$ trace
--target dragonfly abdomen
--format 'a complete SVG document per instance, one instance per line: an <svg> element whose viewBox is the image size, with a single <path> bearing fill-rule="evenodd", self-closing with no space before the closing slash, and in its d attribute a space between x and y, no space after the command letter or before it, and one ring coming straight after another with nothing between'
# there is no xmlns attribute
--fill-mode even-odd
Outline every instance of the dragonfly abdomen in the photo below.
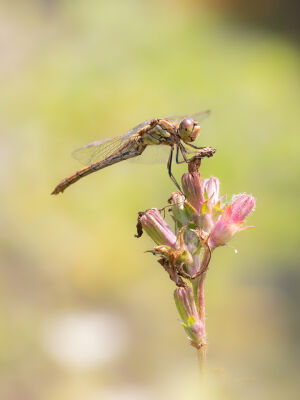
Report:
<svg viewBox="0 0 300 400"><path fill-rule="evenodd" d="M145 149L147 145L143 144L139 138L134 139L129 141L122 146L116 151L112 154L106 158L100 161L96 162L77 171L73 174L61 181L55 188L51 194L57 194L61 193L68 187L72 184L76 182L83 177L104 168L124 160L135 157L141 154Z"/></svg>

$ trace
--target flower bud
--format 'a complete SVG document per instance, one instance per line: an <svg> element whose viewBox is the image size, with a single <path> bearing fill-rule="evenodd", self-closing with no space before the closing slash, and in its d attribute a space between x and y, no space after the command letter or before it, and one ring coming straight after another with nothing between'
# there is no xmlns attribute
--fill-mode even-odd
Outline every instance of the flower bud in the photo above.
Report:
<svg viewBox="0 0 300 400"><path fill-rule="evenodd" d="M255 200L253 196L245 194L238 197L234 200L232 204L226 207L223 214L219 218L215 224L210 235L209 241L209 245L211 249L221 246L225 245L234 235L236 233L249 227L242 228L242 225L246 217L254 208L255 204Z"/></svg>
<svg viewBox="0 0 300 400"><path fill-rule="evenodd" d="M200 174L197 172L188 172L190 173L185 173L182 177L182 185L184 193L186 196L188 202L194 207L198 214L199 214L200 209L202 204L204 200L203 190L202 190Z"/></svg>
<svg viewBox="0 0 300 400"><path fill-rule="evenodd" d="M188 225L193 219L194 216L197 215L196 210L185 200L185 196L179 192L175 192L173 193L172 194L172 210L173 216L178 225L179 229L184 226Z"/></svg>
<svg viewBox="0 0 300 400"><path fill-rule="evenodd" d="M205 329L204 325L201 321L198 314L192 289L189 286L185 287L177 288L174 292L174 297L176 306L180 316L182 320L182 324L185 330L188 335L191 342L195 347L199 348L204 343L205 339Z"/></svg>
<svg viewBox="0 0 300 400"><path fill-rule="evenodd" d="M212 177L202 180L202 189L205 199L201 205L199 218L198 219L198 227L203 230L209 233L212 229L214 224L218 218L222 211L221 206L221 202L219 196L219 188L220 184L218 178Z"/></svg>
<svg viewBox="0 0 300 400"><path fill-rule="evenodd" d="M254 210L255 206L255 199L252 195L242 194L237 197L233 202L231 208L232 206L232 220L237 222L242 221L246 218L248 214Z"/></svg>
<svg viewBox="0 0 300 400"><path fill-rule="evenodd" d="M176 237L168 225L162 217L157 209L153 208L148 210L141 216L140 221L144 230L151 238L156 244L161 245L166 245L175 248L176 242Z"/></svg>
<svg viewBox="0 0 300 400"><path fill-rule="evenodd" d="M220 183L218 178L214 177L210 177L210 178L204 180L202 184L203 191L206 195L209 202L212 206L215 206L219 201L219 191Z"/></svg>

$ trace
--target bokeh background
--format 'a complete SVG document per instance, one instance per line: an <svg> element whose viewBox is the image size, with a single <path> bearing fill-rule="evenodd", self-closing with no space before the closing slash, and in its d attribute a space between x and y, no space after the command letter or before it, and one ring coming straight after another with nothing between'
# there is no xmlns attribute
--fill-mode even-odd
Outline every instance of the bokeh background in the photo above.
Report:
<svg viewBox="0 0 300 400"><path fill-rule="evenodd" d="M78 400L221 399L296 399L299 388L299 252L300 193L299 144L300 102L299 15L296 2L256 1L252 2L224 1L52 0L10 1L0 2L0 275L0 398L6 400ZM220 177L223 194L252 193L257 199L257 209L248 222L256 228L240 234L226 247L215 253L207 279L208 377L205 387L199 388L196 351L189 346L178 320L172 296L173 284L151 255L143 252L153 246L149 238L134 239L137 212L152 207L163 207L174 188L163 165L140 165L124 162L87 177L56 198L49 194L58 181L81 166L69 156L73 149L94 140L123 133L143 120L159 116L194 112L209 108L214 112L203 125L200 144L217 147L217 155L203 163L202 175ZM175 168L177 178L186 169L183 165Z"/></svg>

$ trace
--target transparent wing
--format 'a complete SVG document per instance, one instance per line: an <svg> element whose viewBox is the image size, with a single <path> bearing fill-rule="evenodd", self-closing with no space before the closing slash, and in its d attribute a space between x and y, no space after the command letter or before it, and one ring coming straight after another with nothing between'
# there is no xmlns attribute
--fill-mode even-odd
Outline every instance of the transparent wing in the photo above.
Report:
<svg viewBox="0 0 300 400"><path fill-rule="evenodd" d="M207 110L196 113L187 115L175 115L166 117L166 119L173 121L174 123L178 123L179 122L184 118L191 118L198 122L201 122L209 116L211 112L210 110Z"/></svg>
<svg viewBox="0 0 300 400"><path fill-rule="evenodd" d="M170 146L162 145L149 145L140 156L129 159L129 163L130 162L137 164L160 164L165 163L166 165L170 152L171 148Z"/></svg>
<svg viewBox="0 0 300 400"><path fill-rule="evenodd" d="M131 137L138 133L141 128L148 124L148 121L146 121L133 128L129 131L123 135L118 136L101 140L95 141L75 150L72 154L72 156L84 165L89 165L93 163L101 160L109 156L113 153L127 140Z"/></svg>
<svg viewBox="0 0 300 400"><path fill-rule="evenodd" d="M112 154L119 147L123 144L125 139L121 136L116 136L118 137L108 138L90 143L76 150L72 154L72 156L84 165L88 165L105 158Z"/></svg>

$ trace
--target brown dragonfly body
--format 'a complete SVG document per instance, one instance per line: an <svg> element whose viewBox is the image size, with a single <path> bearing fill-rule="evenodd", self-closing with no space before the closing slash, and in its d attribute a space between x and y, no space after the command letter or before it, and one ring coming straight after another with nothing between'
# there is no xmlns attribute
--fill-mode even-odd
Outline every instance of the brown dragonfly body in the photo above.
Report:
<svg viewBox="0 0 300 400"><path fill-rule="evenodd" d="M185 148L184 144L199 150L203 150L203 157L212 155L210 150L214 149L193 146L190 142L195 140L200 130L199 122L190 117L168 117L170 118L154 119L144 122L123 135L91 143L74 152L74 157L87 164L86 166L63 180L53 190L52 194L57 194L63 192L67 187L76 182L83 177L111 165L130 158L140 156L146 148L151 145L162 145L169 146L170 152L168 163L168 170L171 178L177 187L181 190L171 171L173 153L175 146L177 147L176 158L176 163L187 162L187 154L191 153ZM208 111L197 114L201 117L208 115ZM184 161L178 161L179 151L183 157Z"/></svg>

